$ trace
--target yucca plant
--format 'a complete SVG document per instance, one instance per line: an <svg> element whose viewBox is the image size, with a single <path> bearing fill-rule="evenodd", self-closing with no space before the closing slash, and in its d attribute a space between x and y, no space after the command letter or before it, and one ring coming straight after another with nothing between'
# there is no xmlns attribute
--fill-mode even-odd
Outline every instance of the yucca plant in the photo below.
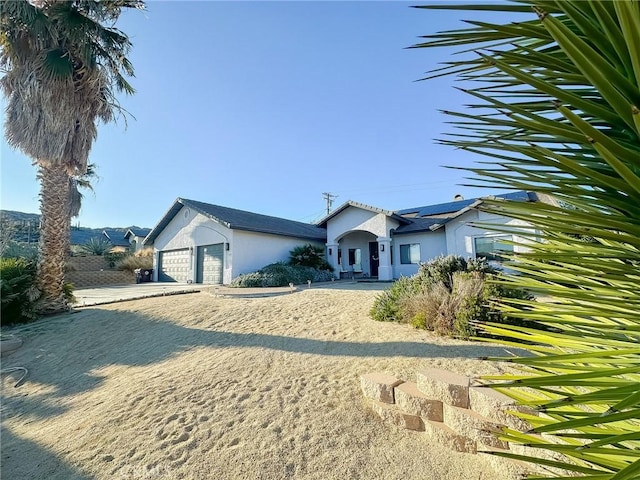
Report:
<svg viewBox="0 0 640 480"><path fill-rule="evenodd" d="M531 478L568 478L579 476L593 480L640 479L640 2L634 1L523 0L500 4L423 6L418 8L495 12L522 20L513 23L497 24L471 20L469 28L427 35L417 47L455 47L466 53L432 71L429 76L454 75L465 84L465 90L474 100L465 112L448 112L457 128L441 143L489 157L471 170L472 185L528 190L553 201L529 202L487 201L482 209L529 222L537 232L526 240L529 251L513 258L509 267L521 273L507 282L550 298L547 302L507 301L502 306L506 311L517 310L519 317L529 319L529 326L485 325L489 334L510 338L513 344L531 351L535 355L507 360L522 370L521 374L486 378L492 386L541 413L525 417L533 427L528 433L505 429L504 439L532 446L540 455L503 455L523 459L549 470Z"/></svg>

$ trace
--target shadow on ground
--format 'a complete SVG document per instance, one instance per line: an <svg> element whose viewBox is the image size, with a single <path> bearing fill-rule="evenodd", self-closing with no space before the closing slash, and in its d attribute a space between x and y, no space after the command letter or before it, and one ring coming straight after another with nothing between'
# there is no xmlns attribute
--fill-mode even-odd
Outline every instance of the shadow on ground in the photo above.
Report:
<svg viewBox="0 0 640 480"><path fill-rule="evenodd" d="M104 377L94 371L107 366L145 366L160 362L180 353L198 347L217 349L236 347L248 349L257 348L308 355L358 357L413 357L417 359L439 357L451 358L458 357L474 358L486 356L505 356L506 350L498 346L481 344L446 346L414 341L377 342L371 343L315 339L260 333L241 333L186 327L135 312L88 308L78 312L40 321L22 329L26 344L15 353L3 360L3 368L22 366L28 368L29 374L24 385L14 389L15 380L3 377L2 406L3 421L19 417L20 422L50 418L66 412L65 397L89 391L104 383ZM12 465L11 452L15 449L29 449L34 463L54 469L48 478L81 479L86 478L53 454L27 440L16 437L6 427L3 431L2 463L13 472L20 472L28 466Z"/></svg>
<svg viewBox="0 0 640 480"><path fill-rule="evenodd" d="M53 480L91 480L92 476L87 476L54 454L35 443L14 435L8 428L1 428L2 448L0 470L0 478L7 479L28 479L38 477ZM30 462L19 462L14 460L14 456L18 451L29 452Z"/></svg>

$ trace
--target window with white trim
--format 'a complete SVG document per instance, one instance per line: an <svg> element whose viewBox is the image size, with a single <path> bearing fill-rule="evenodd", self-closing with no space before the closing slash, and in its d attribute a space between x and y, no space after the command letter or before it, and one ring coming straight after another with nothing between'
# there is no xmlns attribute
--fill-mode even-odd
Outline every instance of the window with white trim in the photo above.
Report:
<svg viewBox="0 0 640 480"><path fill-rule="evenodd" d="M501 262L506 260L503 254L510 254L514 252L513 244L508 243L512 241L511 235L496 235L492 236L474 237L475 258L485 258L489 261L494 261Z"/></svg>
<svg viewBox="0 0 640 480"><path fill-rule="evenodd" d="M420 244L400 244L400 250L401 264L416 264L420 263Z"/></svg>

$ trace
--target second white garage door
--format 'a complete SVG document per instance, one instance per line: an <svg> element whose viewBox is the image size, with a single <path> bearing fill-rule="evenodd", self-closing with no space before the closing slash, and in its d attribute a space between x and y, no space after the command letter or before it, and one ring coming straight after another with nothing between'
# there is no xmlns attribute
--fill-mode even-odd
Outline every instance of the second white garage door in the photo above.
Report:
<svg viewBox="0 0 640 480"><path fill-rule="evenodd" d="M198 283L211 284L223 284L223 271L224 243L204 246L199 246L197 250L197 269L196 282Z"/></svg>

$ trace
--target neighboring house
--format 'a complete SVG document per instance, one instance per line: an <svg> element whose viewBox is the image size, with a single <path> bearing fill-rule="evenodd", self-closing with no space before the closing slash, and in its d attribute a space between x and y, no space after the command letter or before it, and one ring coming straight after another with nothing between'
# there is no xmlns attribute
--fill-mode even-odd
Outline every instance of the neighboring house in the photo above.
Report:
<svg viewBox="0 0 640 480"><path fill-rule="evenodd" d="M521 227L523 231L531 232L527 222L477 211L483 199L459 200L441 204L391 211L351 201L346 202L314 225L178 198L156 227L145 237L144 246L154 244L154 280L222 284L228 284L238 275L256 271L268 264L286 260L294 247L307 243L326 246L326 259L335 270L336 277L365 277L389 280L417 273L420 264L441 255L453 254L465 257L485 257L494 262L500 262L500 254L515 249L508 241L517 239L472 225L476 222L500 226ZM540 201L535 194L522 191L492 197L515 201Z"/></svg>
<svg viewBox="0 0 640 480"><path fill-rule="evenodd" d="M441 255L455 254L465 257L485 257L494 262L500 261L500 252L513 251L514 247L507 242L513 239L511 235L500 234L472 225L476 222L486 224L515 226L530 231L526 222L478 211L476 207L482 203L482 199L465 200L461 199L451 202L396 211L390 211L350 201L344 203L317 224L327 230L327 261L343 276L375 277L382 281L416 274L420 264ZM537 201L535 194L522 191L495 196L506 200L519 201Z"/></svg>
<svg viewBox="0 0 640 480"><path fill-rule="evenodd" d="M133 253L140 251L143 247L144 238L148 235L151 229L147 228L131 227L127 229L104 229L101 234L110 242L113 247L110 251L115 252L123 252L127 251Z"/></svg>
<svg viewBox="0 0 640 480"><path fill-rule="evenodd" d="M125 239L122 229L104 229L102 232L103 235L112 246L111 252L124 252L129 250L130 246L129 240Z"/></svg>
<svg viewBox="0 0 640 480"><path fill-rule="evenodd" d="M152 230L148 228L130 227L127 231L123 237L128 241L130 251L134 253L139 251L144 248L143 242L145 238ZM146 245L149 247L150 245Z"/></svg>
<svg viewBox="0 0 640 480"><path fill-rule="evenodd" d="M287 260L293 247L309 243L323 247L326 242L326 230L314 225L185 199L178 198L160 221L145 238L144 245L154 244L154 280L219 284L227 284L240 274L254 272L268 264Z"/></svg>

